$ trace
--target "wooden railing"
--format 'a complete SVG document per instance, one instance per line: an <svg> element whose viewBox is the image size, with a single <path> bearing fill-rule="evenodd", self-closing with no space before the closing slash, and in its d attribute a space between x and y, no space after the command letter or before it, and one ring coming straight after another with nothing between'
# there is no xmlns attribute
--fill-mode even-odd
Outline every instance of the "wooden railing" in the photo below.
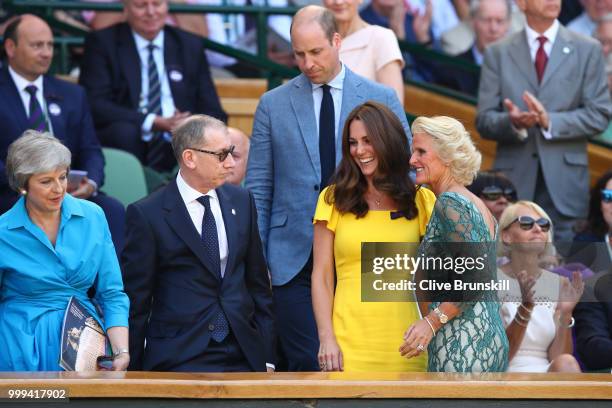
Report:
<svg viewBox="0 0 612 408"><path fill-rule="evenodd" d="M84 373L64 372L37 373L0 373L0 398L6 398L10 389L64 389L69 398L132 398L145 399L166 398L177 399L334 399L341 398L374 399L395 398L418 399L471 399L524 400L543 399L566 400L612 400L612 376L608 374L568 374L554 373L532 374L506 373L472 374L444 373L221 373L97 372Z"/></svg>

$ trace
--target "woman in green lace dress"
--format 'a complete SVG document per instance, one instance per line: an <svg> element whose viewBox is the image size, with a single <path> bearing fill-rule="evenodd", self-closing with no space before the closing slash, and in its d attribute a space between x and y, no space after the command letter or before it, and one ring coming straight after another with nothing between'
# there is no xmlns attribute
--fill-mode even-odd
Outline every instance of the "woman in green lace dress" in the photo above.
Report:
<svg viewBox="0 0 612 408"><path fill-rule="evenodd" d="M496 221L483 202L465 187L471 183L480 166L481 158L468 133L460 122L452 118L439 116L431 118L418 117L412 125L413 140L411 165L416 171L416 183L429 185L438 198L420 249L424 259L453 259L454 266L439 270L423 268L417 274L417 285L435 280L439 283L449 282L453 284L455 278L465 282L486 282L496 279L495 246L497 231ZM495 290L430 290L426 288L418 293L424 317L409 327L405 334L400 353L409 359L428 349L428 371L463 372L490 372L505 371L508 363L508 342L500 315L500 305ZM479 269L474 265L461 267L458 259L479 258L486 260Z"/></svg>

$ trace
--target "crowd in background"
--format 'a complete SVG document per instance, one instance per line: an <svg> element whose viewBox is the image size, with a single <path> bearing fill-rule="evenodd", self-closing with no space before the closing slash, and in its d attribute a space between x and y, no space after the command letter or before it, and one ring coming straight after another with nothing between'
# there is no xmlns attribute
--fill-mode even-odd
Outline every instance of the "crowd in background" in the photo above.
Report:
<svg viewBox="0 0 612 408"><path fill-rule="evenodd" d="M330 0L301 8L295 16L270 16L269 58L298 68L302 74L261 96L250 137L230 127L212 81L213 74L251 77L258 72L246 64L206 51L200 35L253 51L252 16L169 14L166 0L125 0L123 13L84 13L65 16L90 26L79 68L79 86L48 75L53 56L53 34L47 22L33 15L13 16L4 25L5 60L0 71L0 117L5 125L0 145L0 348L15 352L0 355L1 370L57 370L61 322L67 299L75 296L108 332L114 369L170 371L556 371L575 372L612 367L612 320L609 273L612 254L612 182L608 171L589 192L588 140L608 130L612 111L610 96L611 1L509 0L372 1ZM507 279L514 290L502 295L478 291L458 297L442 293L398 302L362 302L361 242L411 242L427 257L475 256L493 249L498 261L485 267L481 279ZM405 77L442 84L478 97L477 129L483 138L498 142L493 171L478 173L482 159L463 123L447 116L419 117L409 126L404 111L411 108L402 88ZM168 184L126 209L99 189L104 184L103 146L124 150L155 171L170 174ZM479 77L400 50L397 38L456 55L483 68ZM423 268L415 279L450 279L447 272ZM450 243L467 245L458 253Z"/></svg>

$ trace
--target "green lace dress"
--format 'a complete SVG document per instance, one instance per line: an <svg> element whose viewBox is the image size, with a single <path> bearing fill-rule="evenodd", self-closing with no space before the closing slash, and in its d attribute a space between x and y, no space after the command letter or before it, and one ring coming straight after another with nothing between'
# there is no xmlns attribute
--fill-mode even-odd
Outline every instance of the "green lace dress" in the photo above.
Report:
<svg viewBox="0 0 612 408"><path fill-rule="evenodd" d="M460 314L443 326L437 333L428 346L428 372L500 372L506 370L508 363L508 353L509 345L500 314L500 304L495 293L491 291L476 292L472 291L463 291L464 298L459 303L457 293L431 299L430 310L438 306L443 299L457 301L456 305L461 309ZM488 226L479 210L468 198L453 192L445 192L439 196L419 250L426 257L476 257L493 248L497 237L490 237ZM480 274L478 280L496 279L495 253ZM446 278L451 279L455 273L449 273ZM471 271L464 272L466 277Z"/></svg>

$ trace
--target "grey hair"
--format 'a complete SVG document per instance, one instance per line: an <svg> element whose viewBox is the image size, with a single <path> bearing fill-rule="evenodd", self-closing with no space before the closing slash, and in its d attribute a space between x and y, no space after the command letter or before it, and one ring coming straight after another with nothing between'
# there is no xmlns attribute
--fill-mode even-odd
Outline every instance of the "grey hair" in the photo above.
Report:
<svg viewBox="0 0 612 408"><path fill-rule="evenodd" d="M181 163L183 151L189 148L198 147L206 143L206 134L208 129L218 129L227 131L226 125L221 121L210 116L200 114L191 116L185 120L174 129L172 133L172 146L177 163Z"/></svg>
<svg viewBox="0 0 612 408"><path fill-rule="evenodd" d="M47 132L41 132L34 130L26 130L22 135L9 146L6 163L6 169L9 186L16 191L20 192L27 189L27 185L28 181L32 175L52 171L63 168L69 169L71 161L71 151L56 138Z"/></svg>
<svg viewBox="0 0 612 408"><path fill-rule="evenodd" d="M414 120L411 128L413 135L416 133L425 133L430 136L437 154L444 163L449 165L451 176L459 183L465 186L472 183L480 167L482 158L480 153L475 146L471 138L469 133L459 121L453 118L445 116L426 117L422 116Z"/></svg>
<svg viewBox="0 0 612 408"><path fill-rule="evenodd" d="M484 1L491 1L489 0L471 0L470 5L470 15L473 20L476 17L479 12L481 3ZM506 5L507 15L506 19L509 20L511 19L512 11L512 5L510 0L502 0L505 4Z"/></svg>

